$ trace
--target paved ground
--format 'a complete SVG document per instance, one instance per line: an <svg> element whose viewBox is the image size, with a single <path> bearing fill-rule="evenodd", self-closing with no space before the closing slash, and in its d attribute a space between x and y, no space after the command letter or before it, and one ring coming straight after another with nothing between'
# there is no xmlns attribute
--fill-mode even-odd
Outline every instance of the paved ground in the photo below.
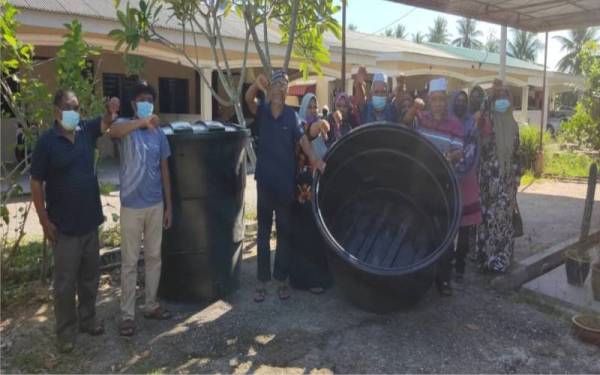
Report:
<svg viewBox="0 0 600 375"><path fill-rule="evenodd" d="M138 318L139 333L131 339L117 337L118 299L118 273L103 275L98 315L106 321L107 333L101 337L78 336L77 350L71 355L58 355L54 349L52 336L52 310L47 302L29 301L29 307L19 306L19 313L5 311L1 327L2 341L2 372L152 373L165 372L271 372L275 371L298 372L385 373L397 372L496 373L599 373L598 348L579 342L570 335L568 317L555 310L529 304L526 298L518 294L501 294L487 287L487 277L469 271L466 286L450 298L440 298L433 291L414 309L387 315L377 315L360 311L350 305L334 289L321 296L296 291L288 302L278 301L272 288L264 304L251 302L255 275L255 251L251 247L244 254L240 289L228 298L207 306L167 304L176 316L170 321L153 323Z"/></svg>

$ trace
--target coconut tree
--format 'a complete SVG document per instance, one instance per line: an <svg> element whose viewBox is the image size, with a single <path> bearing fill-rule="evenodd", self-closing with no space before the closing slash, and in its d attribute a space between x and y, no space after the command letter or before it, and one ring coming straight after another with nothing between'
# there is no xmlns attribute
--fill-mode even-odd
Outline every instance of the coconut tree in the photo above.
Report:
<svg viewBox="0 0 600 375"><path fill-rule="evenodd" d="M398 24L394 32L394 37L400 39L406 39L408 35L407 30L405 26L401 24Z"/></svg>
<svg viewBox="0 0 600 375"><path fill-rule="evenodd" d="M477 39L484 34L479 30L477 30L477 23L474 19L468 18L462 18L457 21L457 32L459 37L453 40L452 44L459 47L477 49L481 49L483 45L482 42Z"/></svg>
<svg viewBox="0 0 600 375"><path fill-rule="evenodd" d="M542 47L542 43L537 38L536 34L534 33L522 30L512 30L512 39L508 43L508 54L516 58L523 60L534 62L538 52Z"/></svg>
<svg viewBox="0 0 600 375"><path fill-rule="evenodd" d="M569 31L567 36L554 36L553 38L561 43L561 50L567 53L561 58L557 64L558 70L566 73L581 74L581 62L579 58L579 53L582 49L584 44L589 41L598 41L598 27L589 27L587 28L582 28L571 30Z"/></svg>
<svg viewBox="0 0 600 375"><path fill-rule="evenodd" d="M498 38L496 36L493 30L494 29L490 29L488 33L484 47L488 52L495 53L499 53L500 51L500 42Z"/></svg>
<svg viewBox="0 0 600 375"><path fill-rule="evenodd" d="M428 39L429 42L434 43L443 44L447 44L449 40L450 36L447 29L447 20L442 16L438 16L434 21L434 26L429 28Z"/></svg>
<svg viewBox="0 0 600 375"><path fill-rule="evenodd" d="M415 44L416 43L420 44L424 42L426 38L426 35L420 32L417 32L412 34L412 40Z"/></svg>

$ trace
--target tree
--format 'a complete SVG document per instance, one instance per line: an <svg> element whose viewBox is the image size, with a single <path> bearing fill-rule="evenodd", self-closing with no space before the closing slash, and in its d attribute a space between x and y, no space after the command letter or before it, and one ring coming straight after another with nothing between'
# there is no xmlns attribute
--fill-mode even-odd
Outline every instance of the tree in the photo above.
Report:
<svg viewBox="0 0 600 375"><path fill-rule="evenodd" d="M553 38L561 43L561 50L567 53L562 57L557 64L557 69L562 72L568 73L572 73L577 75L581 74L581 62L579 58L579 55L582 50L584 45L589 41L598 41L598 28L594 27L587 28L582 28L571 30L569 31L568 36L554 36Z"/></svg>
<svg viewBox="0 0 600 375"><path fill-rule="evenodd" d="M389 28L385 29L385 30L383 34L386 37L392 37L393 33L393 29L392 28Z"/></svg>
<svg viewBox="0 0 600 375"><path fill-rule="evenodd" d="M429 42L434 43L443 44L447 44L449 40L450 36L447 30L447 20L442 16L438 16L434 21L434 26L429 28L428 39Z"/></svg>
<svg viewBox="0 0 600 375"><path fill-rule="evenodd" d="M358 30L358 26L354 24L350 23L348 26L348 29L352 31L356 31Z"/></svg>
<svg viewBox="0 0 600 375"><path fill-rule="evenodd" d="M58 86L63 89L69 89L74 91L78 98L80 106L81 115L85 117L92 117L100 115L104 110L104 101L100 95L96 95L95 90L95 77L91 76L91 71L88 64L92 56L96 56L100 53L98 48L90 46L83 38L82 31L82 25L78 20L74 20L69 24L65 24L67 31L64 43L56 54L57 77Z"/></svg>
<svg viewBox="0 0 600 375"><path fill-rule="evenodd" d="M477 38L481 37L484 34L479 30L477 30L477 23L474 19L466 18L462 18L457 21L457 30L459 37L453 40L452 44L459 47L477 49L481 49L483 45Z"/></svg>
<svg viewBox="0 0 600 375"><path fill-rule="evenodd" d="M598 43L592 40L585 43L577 57L580 63L581 73L585 79L585 89L582 97L576 107L575 114L561 128L562 133L568 141L575 142L582 146L588 147L594 150L600 150L600 63Z"/></svg>
<svg viewBox="0 0 600 375"><path fill-rule="evenodd" d="M494 53L499 53L500 51L500 40L497 38L493 29L490 29L488 33L484 48L489 52Z"/></svg>
<svg viewBox="0 0 600 375"><path fill-rule="evenodd" d="M128 2L124 10L119 9L120 0L115 0L120 28L111 31L110 35L116 40L116 50L125 45L125 51L137 49L142 41L147 42L151 41L159 43L182 56L196 71L202 72L203 68L196 52L199 48L198 39L207 40L219 80L225 92L225 97L218 94L204 75L200 74L201 78L210 89L212 95L222 106L234 106L238 122L245 127L245 121L241 104L241 94L245 76L248 49L251 39L265 71L270 75L273 68L270 52L269 33L269 25L276 24L279 29L282 45L286 47L282 68L287 71L292 55L301 60L300 69L305 77L311 69L321 75L321 64L329 62L329 53L323 42L323 35L327 32L332 32L338 38L341 34L340 26L333 16L339 10L339 6L333 6L333 0L302 1L296 0L285 2L274 0L214 0L208 1L186 0L140 0L137 7L132 7ZM222 34L223 21L227 17L234 17L234 12L243 24L245 35L241 35L244 40L244 49L239 79L234 75L230 65ZM178 43L172 42L158 26L159 14L161 18L175 19L179 24L182 40Z"/></svg>
<svg viewBox="0 0 600 375"><path fill-rule="evenodd" d="M508 54L518 59L535 62L538 52L542 47L542 43L537 38L536 34L534 33L522 30L512 30L513 38L508 43Z"/></svg>
<svg viewBox="0 0 600 375"><path fill-rule="evenodd" d="M412 34L412 41L415 43L420 44L424 42L426 38L426 35L420 32L417 32Z"/></svg>
<svg viewBox="0 0 600 375"><path fill-rule="evenodd" d="M400 39L406 39L408 35L407 30L405 26L401 24L398 24L394 32L394 37Z"/></svg>

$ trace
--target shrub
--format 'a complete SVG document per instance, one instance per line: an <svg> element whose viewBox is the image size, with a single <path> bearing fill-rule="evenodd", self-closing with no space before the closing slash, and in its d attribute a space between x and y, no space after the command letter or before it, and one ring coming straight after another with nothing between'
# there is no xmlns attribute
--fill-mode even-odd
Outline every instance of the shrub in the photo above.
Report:
<svg viewBox="0 0 600 375"><path fill-rule="evenodd" d="M566 141L585 147L589 147L596 150L600 149L600 126L592 117L582 102L577 104L575 114L567 121L562 124L560 133Z"/></svg>
<svg viewBox="0 0 600 375"><path fill-rule="evenodd" d="M519 154L522 167L525 170L529 170L533 169L539 145L540 133L540 129L535 126L526 125L519 128L520 142ZM550 135L546 132L544 132L543 141L543 145L547 145L551 140Z"/></svg>
<svg viewBox="0 0 600 375"><path fill-rule="evenodd" d="M556 153L548 156L545 159L544 173L549 175L561 177L587 177L589 173L589 167L594 161L592 158L584 154L572 153Z"/></svg>

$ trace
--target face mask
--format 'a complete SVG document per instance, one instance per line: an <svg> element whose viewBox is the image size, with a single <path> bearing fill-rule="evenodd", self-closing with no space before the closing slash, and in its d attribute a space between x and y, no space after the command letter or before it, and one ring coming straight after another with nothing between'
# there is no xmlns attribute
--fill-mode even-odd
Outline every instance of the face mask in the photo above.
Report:
<svg viewBox="0 0 600 375"><path fill-rule="evenodd" d="M136 102L136 108L137 114L140 119L143 119L149 117L153 114L153 110L154 108L153 103L148 102L144 101L139 101L141 102Z"/></svg>
<svg viewBox="0 0 600 375"><path fill-rule="evenodd" d="M373 96L372 99L372 103L375 109L379 111L384 109L387 101L387 98L384 96Z"/></svg>
<svg viewBox="0 0 600 375"><path fill-rule="evenodd" d="M61 123L63 128L68 131L72 131L75 130L80 120L80 115L77 111L69 110L67 111L62 111L62 118Z"/></svg>
<svg viewBox="0 0 600 375"><path fill-rule="evenodd" d="M310 125L312 124L318 120L318 117L316 116L310 115L306 117L306 123Z"/></svg>
<svg viewBox="0 0 600 375"><path fill-rule="evenodd" d="M503 113L507 111L510 106L510 104L509 100L505 99L499 99L495 101L494 109L498 112Z"/></svg>

